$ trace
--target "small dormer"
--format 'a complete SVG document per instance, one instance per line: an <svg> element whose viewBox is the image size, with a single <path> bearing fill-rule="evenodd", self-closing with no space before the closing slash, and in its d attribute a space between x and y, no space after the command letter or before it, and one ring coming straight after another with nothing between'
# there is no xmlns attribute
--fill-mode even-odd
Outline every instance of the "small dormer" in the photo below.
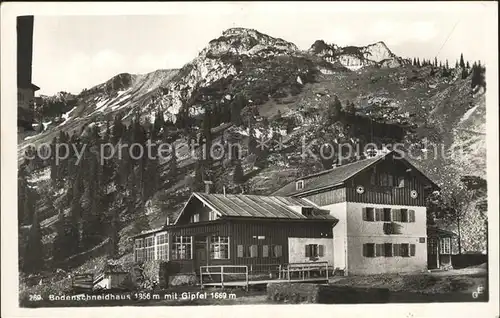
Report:
<svg viewBox="0 0 500 318"><path fill-rule="evenodd" d="M313 207L309 207L303 206L301 210L302 215L307 216L305 217L309 217L313 216L313 209L314 209Z"/></svg>
<svg viewBox="0 0 500 318"><path fill-rule="evenodd" d="M300 181L296 181L296 191L299 191L304 189L304 180L298 180Z"/></svg>

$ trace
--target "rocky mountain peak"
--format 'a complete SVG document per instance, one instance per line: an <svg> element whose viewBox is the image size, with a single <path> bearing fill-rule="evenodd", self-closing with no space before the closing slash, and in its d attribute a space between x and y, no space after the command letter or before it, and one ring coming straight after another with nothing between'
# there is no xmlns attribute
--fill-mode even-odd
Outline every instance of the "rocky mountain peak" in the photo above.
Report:
<svg viewBox="0 0 500 318"><path fill-rule="evenodd" d="M209 42L209 46L204 49L201 55L212 56L216 57L227 53L234 54L239 54L267 56L274 54L286 53L290 53L298 50L297 46L280 38L276 38L259 32L257 30L238 27L225 30L220 37Z"/></svg>
<svg viewBox="0 0 500 318"><path fill-rule="evenodd" d="M327 43L322 40L316 40L309 49L309 52L321 57L328 62L333 63L337 63L339 62L344 66L352 70L356 70L362 67L376 65L383 67L399 67L402 63L402 59L396 56L387 46L382 40L378 42L364 46L349 46L341 47L337 45Z"/></svg>

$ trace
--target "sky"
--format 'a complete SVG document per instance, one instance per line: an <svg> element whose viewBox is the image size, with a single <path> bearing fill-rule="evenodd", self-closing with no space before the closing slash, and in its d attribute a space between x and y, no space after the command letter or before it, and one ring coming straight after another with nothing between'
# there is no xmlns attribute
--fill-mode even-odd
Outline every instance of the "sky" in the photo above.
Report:
<svg viewBox="0 0 500 318"><path fill-rule="evenodd" d="M149 2L135 10L132 6L119 15L112 11L101 10L98 15L88 15L89 10L81 10L81 15L74 11L67 15L35 14L33 52L33 82L42 89L37 93L50 95L60 91L78 93L83 89L102 83L115 75L124 72L138 74L147 73L158 69L179 68L193 59L211 40L220 36L224 30L233 27L252 28L274 37L279 37L294 43L301 49L307 49L318 39L339 45L354 45L361 46L383 40L396 55L406 57L449 59L452 66L463 52L465 60L486 60L489 25L484 13L493 8L482 3L465 2L436 4L429 2L402 5L396 2L371 4L355 2L349 4L327 3L235 3L231 4L203 3L195 7L174 7L148 8Z"/></svg>

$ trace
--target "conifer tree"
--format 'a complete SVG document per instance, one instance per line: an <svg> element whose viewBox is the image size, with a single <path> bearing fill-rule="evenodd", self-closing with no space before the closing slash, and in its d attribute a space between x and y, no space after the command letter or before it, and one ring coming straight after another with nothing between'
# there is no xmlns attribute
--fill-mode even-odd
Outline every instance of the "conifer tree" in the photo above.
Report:
<svg viewBox="0 0 500 318"><path fill-rule="evenodd" d="M434 66L437 67L438 67L438 62L437 57L435 57L434 62Z"/></svg>
<svg viewBox="0 0 500 318"><path fill-rule="evenodd" d="M119 206L115 205L113 205L113 206L110 210L111 214L109 230L109 254L112 258L116 258L118 256L119 252L119 231L120 227L119 210Z"/></svg>
<svg viewBox="0 0 500 318"><path fill-rule="evenodd" d="M111 142L116 145L121 138L122 138L124 133L125 133L126 128L123 124L119 116L117 115L116 115L113 122L112 134L111 138Z"/></svg>
<svg viewBox="0 0 500 318"><path fill-rule="evenodd" d="M466 63L466 68L469 69L470 69L470 65L468 60Z"/></svg>
<svg viewBox="0 0 500 318"><path fill-rule="evenodd" d="M465 68L465 64L462 52L460 56L460 60L459 64L460 68Z"/></svg>
<svg viewBox="0 0 500 318"><path fill-rule="evenodd" d="M50 168L50 175L51 181L55 184L57 183L59 178L58 177L59 174L58 167L56 160L56 154L55 154L57 142L57 138L55 136L52 141L51 145Z"/></svg>
<svg viewBox="0 0 500 318"><path fill-rule="evenodd" d="M354 115L356 112L356 108L353 102L351 102L347 101L345 105L346 105L345 108L345 112L349 114Z"/></svg>
<svg viewBox="0 0 500 318"><path fill-rule="evenodd" d="M342 109L342 105L340 101L337 96L335 96L333 101L329 103L327 111L327 121L329 125L333 124L339 120Z"/></svg>
<svg viewBox="0 0 500 318"><path fill-rule="evenodd" d="M238 126L242 124L241 116L241 112L244 106L244 98L242 95L238 94L239 95L236 95L234 99L230 109L231 117L231 121L234 125Z"/></svg>
<svg viewBox="0 0 500 318"><path fill-rule="evenodd" d="M23 271L26 273L34 273L38 272L43 268L43 264L44 258L43 252L42 235L40 226L40 222L38 212L33 213L33 219L32 224L30 228L27 241L24 252L23 263Z"/></svg>
<svg viewBox="0 0 500 318"><path fill-rule="evenodd" d="M233 174L233 182L238 185L240 185L243 183L244 179L244 173L241 165L241 161L238 159L235 164Z"/></svg>
<svg viewBox="0 0 500 318"><path fill-rule="evenodd" d="M58 219L55 224L56 236L53 243L53 259L56 263L64 260L68 256L67 251L68 249L66 245L71 243L67 241L66 234L66 230L65 226L67 225L66 220L62 211L58 211Z"/></svg>

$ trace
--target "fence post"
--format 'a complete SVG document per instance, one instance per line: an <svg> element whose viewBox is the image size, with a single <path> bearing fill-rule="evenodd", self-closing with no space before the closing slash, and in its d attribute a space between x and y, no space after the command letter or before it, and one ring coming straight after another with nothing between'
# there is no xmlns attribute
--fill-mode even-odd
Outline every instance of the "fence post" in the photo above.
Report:
<svg viewBox="0 0 500 318"><path fill-rule="evenodd" d="M221 266L221 286L223 289L224 285L224 266Z"/></svg>
<svg viewBox="0 0 500 318"><path fill-rule="evenodd" d="M328 262L326 265L326 279L328 283L328 278L329 280L328 276L329 278L328 273Z"/></svg>
<svg viewBox="0 0 500 318"><path fill-rule="evenodd" d="M282 267L280 263L278 268L279 272L278 279L280 279L281 281L282 271Z"/></svg>
<svg viewBox="0 0 500 318"><path fill-rule="evenodd" d="M288 274L287 272L288 276L288 281L290 281L290 264L288 264L287 268Z"/></svg>
<svg viewBox="0 0 500 318"><path fill-rule="evenodd" d="M248 291L249 285L249 279L248 266L245 266L246 270L246 291Z"/></svg>
<svg viewBox="0 0 500 318"><path fill-rule="evenodd" d="M203 274L202 267L204 266L200 266L200 283L202 290L203 288L203 281L202 276L203 278Z"/></svg>

